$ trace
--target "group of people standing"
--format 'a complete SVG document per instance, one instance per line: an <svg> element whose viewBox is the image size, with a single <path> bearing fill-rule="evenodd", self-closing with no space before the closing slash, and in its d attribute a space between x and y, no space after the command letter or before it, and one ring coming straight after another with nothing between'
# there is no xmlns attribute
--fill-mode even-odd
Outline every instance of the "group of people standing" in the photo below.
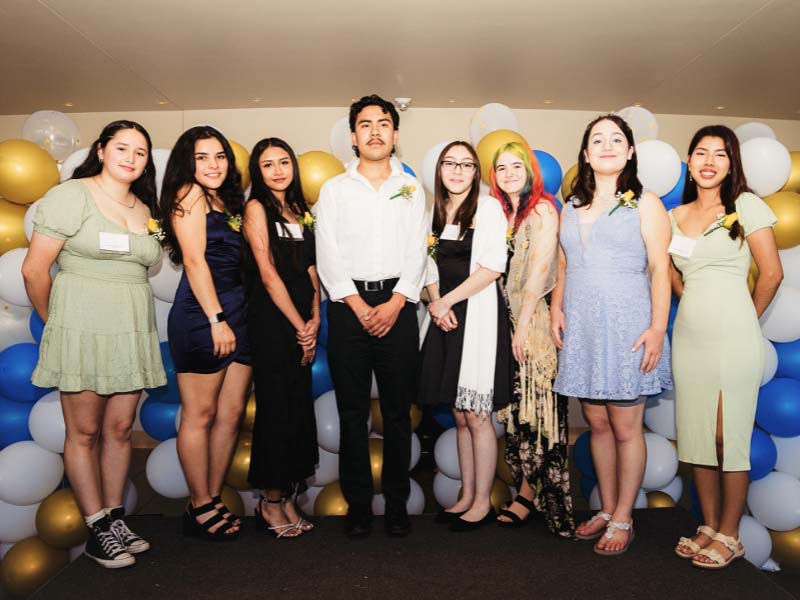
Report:
<svg viewBox="0 0 800 600"><path fill-rule="evenodd" d="M146 269L159 260L162 245L184 270L169 317L169 340L182 401L177 449L191 494L183 520L183 533L221 541L237 539L243 523L220 499L251 379L255 379L256 411L249 482L263 491L256 513L258 526L280 538L294 538L314 529L294 503L319 459L310 380L320 322L320 283L328 293L328 353L340 421L340 482L348 507L344 533L353 538L371 534L373 489L367 431L372 373L377 381L384 426L382 488L386 501L384 528L392 537L409 534L410 405L450 404L455 418L462 489L458 502L435 517L453 531L468 532L490 523L517 528L541 511L550 530L561 537L594 540L597 554L621 555L634 539L632 511L647 461L643 430L644 398L676 385L679 459L693 464L705 522L692 538L681 538L675 553L701 567L720 568L744 553L737 534L747 490L750 436L763 363L758 316L766 309L782 278L769 208L747 189L736 139L726 126L703 127L690 142L684 204L668 213L658 197L641 189L632 130L618 115L604 115L589 123L581 140L576 181L563 209L544 189L536 157L527 145L508 143L496 150L491 167L491 196L480 193L481 168L474 147L463 141L448 143L437 160L432 216L417 180L393 156L399 133L399 115L392 104L373 94L352 104L349 119L355 157L345 173L325 182L312 215L304 199L295 152L280 138L264 138L253 147L248 168L252 185L246 203L231 146L222 134L210 126L192 127L178 138L167 164L161 196L157 199L151 140L142 126L127 120L108 124L71 180L51 190L35 211L34 236L22 271L32 303L46 324L34 384L60 389L66 425L65 467L90 533L85 553L105 567L129 566L150 545L125 524L122 495L130 458L130 435L141 390L165 384ZM568 474L567 396L579 397L588 424L603 509L575 527ZM496 514L489 500L498 453L491 413L506 425L506 457L519 495ZM674 326L674 365L666 334L671 290L682 300ZM421 346L415 307L425 287L430 321ZM751 297L746 280L752 256L760 272ZM49 269L56 259L62 269L52 282Z"/></svg>

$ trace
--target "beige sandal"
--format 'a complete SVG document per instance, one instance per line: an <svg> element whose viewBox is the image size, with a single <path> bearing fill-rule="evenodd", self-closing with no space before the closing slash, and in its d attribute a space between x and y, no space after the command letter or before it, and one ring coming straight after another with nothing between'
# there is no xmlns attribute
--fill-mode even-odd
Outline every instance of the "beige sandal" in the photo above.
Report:
<svg viewBox="0 0 800 600"><path fill-rule="evenodd" d="M675 548L675 554L683 559L693 559L702 549L695 541L690 538L685 537L681 537ZM713 537L718 533L706 525L702 525L697 528L696 533L698 535L703 534L713 540ZM691 550L691 554L680 551L681 547L685 547Z"/></svg>
<svg viewBox="0 0 800 600"><path fill-rule="evenodd" d="M702 548L692 560L692 564L700 568L712 570L717 570L725 568L736 559L745 556L745 550L739 539L719 533L716 533L712 539L721 543L733 554L726 559L715 549ZM704 562L697 559L701 556L705 557L714 562Z"/></svg>
<svg viewBox="0 0 800 600"><path fill-rule="evenodd" d="M611 520L612 515L606 512L599 511L587 521L578 526L579 529L582 526L589 526L599 519L601 519L607 523ZM575 533L575 538L582 540L593 540L599 538L604 532L604 528L602 528L593 534L583 534Z"/></svg>
<svg viewBox="0 0 800 600"><path fill-rule="evenodd" d="M635 537L633 526L633 521L627 522L623 522L609 521L604 536L608 541L614 537L615 530L625 531L629 532L627 541L621 549L617 550L607 550L603 548L598 548L596 544L593 549L596 554L604 556L616 556L626 553Z"/></svg>

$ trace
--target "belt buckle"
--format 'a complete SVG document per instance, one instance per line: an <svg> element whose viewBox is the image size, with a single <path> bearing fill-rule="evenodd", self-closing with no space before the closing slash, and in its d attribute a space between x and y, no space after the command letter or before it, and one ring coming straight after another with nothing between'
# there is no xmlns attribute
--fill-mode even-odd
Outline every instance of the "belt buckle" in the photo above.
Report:
<svg viewBox="0 0 800 600"><path fill-rule="evenodd" d="M382 279L381 281L373 281L375 282L367 281L364 282L364 290L368 292L383 291L383 283Z"/></svg>

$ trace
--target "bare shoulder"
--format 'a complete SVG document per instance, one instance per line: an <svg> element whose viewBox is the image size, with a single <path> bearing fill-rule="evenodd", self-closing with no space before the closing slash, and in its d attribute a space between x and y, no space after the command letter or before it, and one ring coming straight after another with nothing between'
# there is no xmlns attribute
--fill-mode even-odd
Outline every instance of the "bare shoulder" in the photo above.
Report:
<svg viewBox="0 0 800 600"><path fill-rule="evenodd" d="M557 210L550 201L540 201L534 208L531 214L536 216L542 223L545 226L557 225L559 221L559 216Z"/></svg>
<svg viewBox="0 0 800 600"><path fill-rule="evenodd" d="M193 210L199 203L205 199L205 194L202 188L198 184L194 183L190 185L188 184L182 187L178 192L178 197L177 208L187 214L191 214ZM204 204L199 205L204 208Z"/></svg>
<svg viewBox="0 0 800 600"><path fill-rule="evenodd" d="M266 211L260 201L254 198L252 198L245 203L244 208L244 212L245 216L254 216L265 215Z"/></svg>

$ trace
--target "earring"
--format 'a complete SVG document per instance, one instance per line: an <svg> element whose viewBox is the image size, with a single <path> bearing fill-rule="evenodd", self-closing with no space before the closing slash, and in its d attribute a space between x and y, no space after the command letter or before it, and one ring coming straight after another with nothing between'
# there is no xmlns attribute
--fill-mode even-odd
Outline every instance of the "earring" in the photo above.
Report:
<svg viewBox="0 0 800 600"><path fill-rule="evenodd" d="M354 153L358 152L357 151L357 147L356 145L352 145L351 148Z"/></svg>
<svg viewBox="0 0 800 600"><path fill-rule="evenodd" d="M99 157L99 161L102 165L103 161L103 157Z"/></svg>
<svg viewBox="0 0 800 600"><path fill-rule="evenodd" d="M691 183L693 180L691 173L689 173L688 175L688 179Z"/></svg>

